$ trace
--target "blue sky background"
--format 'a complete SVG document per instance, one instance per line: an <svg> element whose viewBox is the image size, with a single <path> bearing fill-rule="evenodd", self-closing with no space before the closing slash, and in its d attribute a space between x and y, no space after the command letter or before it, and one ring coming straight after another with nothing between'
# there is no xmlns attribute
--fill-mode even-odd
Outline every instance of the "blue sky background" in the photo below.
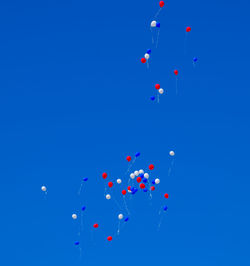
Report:
<svg viewBox="0 0 250 266"><path fill-rule="evenodd" d="M0 1L0 131L1 221L0 261L3 266L78 265L190 265L194 266L221 265L250 265L249 246L249 130L249 14L250 3L243 1L212 0L207 2L195 0L168 1L159 17L161 24L159 45L157 49L152 48L149 24L158 9L158 1L53 1ZM145 168L151 163L155 164L154 176L161 178L161 184L150 202L144 193L138 194L128 203L132 218L124 227L119 238L115 237L111 243L106 241L107 235L113 235L117 228L117 210L114 201L106 201L103 195L104 189L101 173L106 170L112 179L122 178L127 168L126 155L133 155L138 151L142 152L133 170ZM84 233L78 238L79 225L71 219L72 212L78 212L83 203L87 206L84 216ZM162 96L159 104L150 101L155 83L159 83L168 92ZM168 212L163 219L160 231L156 229L160 219L158 212L165 201L162 195L169 192ZM148 47L152 49L149 70L139 62ZM171 163L168 153L173 148L176 152L175 164L169 177L168 170ZM83 177L89 177L88 182L80 198L76 195ZM192 26L192 32L188 35L186 53L184 52L185 26ZM179 69L178 96L175 92L174 68ZM48 195L46 199L39 188L45 183L48 188ZM82 259L78 248L72 243L80 238L82 248ZM194 69L192 62L194 55L200 60ZM97 232L91 226L95 221L101 225ZM116 187L116 198L121 204L120 190Z"/></svg>

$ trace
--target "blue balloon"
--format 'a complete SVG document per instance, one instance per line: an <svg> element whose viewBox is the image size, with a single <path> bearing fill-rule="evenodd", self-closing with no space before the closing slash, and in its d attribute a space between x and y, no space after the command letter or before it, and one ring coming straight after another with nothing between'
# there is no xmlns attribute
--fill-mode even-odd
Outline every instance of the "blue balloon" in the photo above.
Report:
<svg viewBox="0 0 250 266"><path fill-rule="evenodd" d="M86 208L86 206L82 206L81 210L82 209L83 212Z"/></svg>
<svg viewBox="0 0 250 266"><path fill-rule="evenodd" d="M140 156L140 152L137 152L135 155L135 157L139 157Z"/></svg>
<svg viewBox="0 0 250 266"><path fill-rule="evenodd" d="M156 25L156 27L160 28L160 22L157 22Z"/></svg>
<svg viewBox="0 0 250 266"><path fill-rule="evenodd" d="M144 174L140 174L140 177L143 178L144 176Z"/></svg>
<svg viewBox="0 0 250 266"><path fill-rule="evenodd" d="M149 190L145 188L145 189L142 190L145 192L147 192Z"/></svg>
<svg viewBox="0 0 250 266"><path fill-rule="evenodd" d="M156 99L154 98L156 97L152 96L149 98L153 101Z"/></svg>
<svg viewBox="0 0 250 266"><path fill-rule="evenodd" d="M195 56L193 59L193 62L197 62L198 60L197 56L196 58Z"/></svg>
<svg viewBox="0 0 250 266"><path fill-rule="evenodd" d="M126 217L124 220L126 223L129 219L129 217Z"/></svg>
<svg viewBox="0 0 250 266"><path fill-rule="evenodd" d="M153 179L152 184L155 184L155 180L154 181Z"/></svg>
<svg viewBox="0 0 250 266"><path fill-rule="evenodd" d="M151 49L148 49L147 52L147 54L151 54Z"/></svg>
<svg viewBox="0 0 250 266"><path fill-rule="evenodd" d="M74 244L77 246L80 244L79 240L78 242L77 240Z"/></svg>
<svg viewBox="0 0 250 266"><path fill-rule="evenodd" d="M163 209L165 211L167 211L168 207L166 206L164 206Z"/></svg>
<svg viewBox="0 0 250 266"><path fill-rule="evenodd" d="M147 181L147 178L143 178L142 182L143 181L145 183L147 183L148 179Z"/></svg>
<svg viewBox="0 0 250 266"><path fill-rule="evenodd" d="M87 178L83 178L83 181L87 181L89 179Z"/></svg>

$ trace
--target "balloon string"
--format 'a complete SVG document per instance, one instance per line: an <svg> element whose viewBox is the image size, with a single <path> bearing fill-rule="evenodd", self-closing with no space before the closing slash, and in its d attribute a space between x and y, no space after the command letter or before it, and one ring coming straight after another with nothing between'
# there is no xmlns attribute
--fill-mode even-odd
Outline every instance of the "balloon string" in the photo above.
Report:
<svg viewBox="0 0 250 266"><path fill-rule="evenodd" d="M162 9L163 8L160 8L155 15L155 18L157 18L157 17L160 13Z"/></svg>
<svg viewBox="0 0 250 266"><path fill-rule="evenodd" d="M113 199L119 210L122 210L122 208L114 196L112 196Z"/></svg>
<svg viewBox="0 0 250 266"><path fill-rule="evenodd" d="M130 215L130 213L128 209L127 202L126 204L125 196L123 196L123 199L125 207L126 210L128 215Z"/></svg>
<svg viewBox="0 0 250 266"><path fill-rule="evenodd" d="M159 28L157 36L156 49L158 46L159 40L160 30Z"/></svg>
<svg viewBox="0 0 250 266"><path fill-rule="evenodd" d="M176 96L178 93L178 80L176 76Z"/></svg>
<svg viewBox="0 0 250 266"><path fill-rule="evenodd" d="M83 183L82 181L79 189L78 194L80 196L82 190L83 184Z"/></svg>
<svg viewBox="0 0 250 266"><path fill-rule="evenodd" d="M120 220L118 223L118 226L117 235L121 234L120 233Z"/></svg>
<svg viewBox="0 0 250 266"><path fill-rule="evenodd" d="M168 176L170 176L172 169L172 168L174 164L174 158L171 163L171 165L169 169Z"/></svg>
<svg viewBox="0 0 250 266"><path fill-rule="evenodd" d="M151 27L150 28L150 29L152 37L152 44L154 44L153 31Z"/></svg>

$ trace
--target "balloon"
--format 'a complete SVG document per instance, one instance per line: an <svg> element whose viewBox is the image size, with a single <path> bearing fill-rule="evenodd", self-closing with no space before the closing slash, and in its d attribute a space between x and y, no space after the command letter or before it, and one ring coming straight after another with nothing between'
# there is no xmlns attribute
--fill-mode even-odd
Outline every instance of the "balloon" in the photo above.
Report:
<svg viewBox="0 0 250 266"><path fill-rule="evenodd" d="M117 179L117 183L120 184L122 183L122 180L121 179Z"/></svg>
<svg viewBox="0 0 250 266"><path fill-rule="evenodd" d="M108 236L107 239L108 241L112 241L112 237L110 236Z"/></svg>
<svg viewBox="0 0 250 266"><path fill-rule="evenodd" d="M164 196L166 198L170 197L169 196L168 193L165 193Z"/></svg>
<svg viewBox="0 0 250 266"><path fill-rule="evenodd" d="M145 189L142 190L145 192L149 191L145 188Z"/></svg>
<svg viewBox="0 0 250 266"><path fill-rule="evenodd" d="M161 8L163 7L165 3L163 2L165 1L160 1L159 4Z"/></svg>
<svg viewBox="0 0 250 266"><path fill-rule="evenodd" d="M83 180L85 183L88 179L89 178L83 178Z"/></svg>
<svg viewBox="0 0 250 266"><path fill-rule="evenodd" d="M155 189L154 185L153 187L152 185L150 189L152 190L150 191L152 191L156 190Z"/></svg>
<svg viewBox="0 0 250 266"><path fill-rule="evenodd" d="M186 32L190 32L191 31L191 27L187 27L186 30Z"/></svg>
<svg viewBox="0 0 250 266"><path fill-rule="evenodd" d="M175 154L175 152L173 151L171 151L169 152L170 156L174 156Z"/></svg>
<svg viewBox="0 0 250 266"><path fill-rule="evenodd" d="M144 177L144 174L142 174L138 175L142 178Z"/></svg>
<svg viewBox="0 0 250 266"><path fill-rule="evenodd" d="M151 184L152 182L153 186L155 184L155 180L152 180Z"/></svg>
<svg viewBox="0 0 250 266"><path fill-rule="evenodd" d="M174 73L177 77L178 73L178 70L174 70Z"/></svg>
<svg viewBox="0 0 250 266"><path fill-rule="evenodd" d="M139 176L139 171L135 171L134 174L135 176Z"/></svg>
<svg viewBox="0 0 250 266"><path fill-rule="evenodd" d="M80 244L79 240L78 242L77 240L74 244L77 246Z"/></svg>
<svg viewBox="0 0 250 266"><path fill-rule="evenodd" d="M125 195L126 195L127 191L126 193L126 190L122 190L122 194Z"/></svg>
<svg viewBox="0 0 250 266"><path fill-rule="evenodd" d="M144 63L146 63L146 59L145 58L141 58L141 62Z"/></svg>
<svg viewBox="0 0 250 266"><path fill-rule="evenodd" d="M76 214L72 214L72 219L76 220L77 219L77 215Z"/></svg>
<svg viewBox="0 0 250 266"><path fill-rule="evenodd" d="M140 156L140 152L137 152L135 155L135 157L139 157Z"/></svg>
<svg viewBox="0 0 250 266"><path fill-rule="evenodd" d="M155 87L158 91L160 88L160 84L156 84Z"/></svg>
<svg viewBox="0 0 250 266"><path fill-rule="evenodd" d="M93 225L94 228L98 228L99 226L97 223Z"/></svg>
<svg viewBox="0 0 250 266"><path fill-rule="evenodd" d="M144 174L144 178L148 179L149 177L149 175L150 174L146 173Z"/></svg>
<svg viewBox="0 0 250 266"><path fill-rule="evenodd" d="M81 210L82 209L83 212L86 208L86 206L82 206Z"/></svg>
<svg viewBox="0 0 250 266"><path fill-rule="evenodd" d="M151 54L151 49L148 49L147 52L147 54Z"/></svg>
<svg viewBox="0 0 250 266"><path fill-rule="evenodd" d="M47 190L46 186L42 186L41 189L43 192L46 192Z"/></svg>
<svg viewBox="0 0 250 266"><path fill-rule="evenodd" d="M156 178L155 180L155 184L159 184L160 183L160 179Z"/></svg>
<svg viewBox="0 0 250 266"><path fill-rule="evenodd" d="M139 174L144 174L144 170L140 169L142 170L139 170Z"/></svg>
<svg viewBox="0 0 250 266"><path fill-rule="evenodd" d="M113 182L109 182L108 185L110 188L113 187Z"/></svg>
<svg viewBox="0 0 250 266"><path fill-rule="evenodd" d="M158 21L156 24L156 27L160 28L160 23Z"/></svg>
<svg viewBox="0 0 250 266"><path fill-rule="evenodd" d="M152 21L151 23L151 27L156 27L157 22L156 21Z"/></svg>
<svg viewBox="0 0 250 266"><path fill-rule="evenodd" d="M126 223L129 219L129 217L126 217L124 220Z"/></svg>
<svg viewBox="0 0 250 266"><path fill-rule="evenodd" d="M104 172L102 175L103 179L106 179L107 177L107 173Z"/></svg>
<svg viewBox="0 0 250 266"><path fill-rule="evenodd" d="M131 186L129 186L127 188L129 193L130 191L131 193Z"/></svg>
<svg viewBox="0 0 250 266"><path fill-rule="evenodd" d="M122 220L123 218L123 214L119 214L118 217L119 220Z"/></svg>
<svg viewBox="0 0 250 266"><path fill-rule="evenodd" d="M196 58L195 56L193 59L193 62L197 62L198 60L197 56Z"/></svg>
<svg viewBox="0 0 250 266"><path fill-rule="evenodd" d="M161 94L165 93L164 92L164 91L161 87L159 90L160 95Z"/></svg>
<svg viewBox="0 0 250 266"><path fill-rule="evenodd" d="M164 206L163 209L165 211L167 211L168 207L166 206Z"/></svg>
<svg viewBox="0 0 250 266"><path fill-rule="evenodd" d="M152 96L149 98L153 101L156 99L154 98L156 97Z"/></svg>
<svg viewBox="0 0 250 266"><path fill-rule="evenodd" d="M149 165L149 170L153 170L154 169L154 165L152 164Z"/></svg>
<svg viewBox="0 0 250 266"><path fill-rule="evenodd" d="M129 163L130 162L132 158L130 157L132 156L127 156L126 159Z"/></svg>
<svg viewBox="0 0 250 266"><path fill-rule="evenodd" d="M139 184L142 180L141 177L139 177L136 179Z"/></svg>
<svg viewBox="0 0 250 266"><path fill-rule="evenodd" d="M133 173L131 173L130 176L131 179L134 179L135 178L135 174Z"/></svg>
<svg viewBox="0 0 250 266"><path fill-rule="evenodd" d="M109 194L107 194L106 197L107 200L110 200L111 199L111 195Z"/></svg>
<svg viewBox="0 0 250 266"><path fill-rule="evenodd" d="M145 189L145 184L143 183L141 183L140 186L141 189Z"/></svg>
<svg viewBox="0 0 250 266"><path fill-rule="evenodd" d="M147 183L148 179L147 181L147 178L143 178L142 182L143 181L145 183Z"/></svg>
<svg viewBox="0 0 250 266"><path fill-rule="evenodd" d="M150 56L147 52L144 56L144 57L147 61L150 57Z"/></svg>

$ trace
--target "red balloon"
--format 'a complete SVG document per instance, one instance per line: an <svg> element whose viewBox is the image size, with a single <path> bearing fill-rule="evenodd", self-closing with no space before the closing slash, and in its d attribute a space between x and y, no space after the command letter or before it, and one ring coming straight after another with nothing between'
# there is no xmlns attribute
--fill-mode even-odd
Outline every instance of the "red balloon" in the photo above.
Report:
<svg viewBox="0 0 250 266"><path fill-rule="evenodd" d="M160 84L156 84L155 87L158 91L160 88Z"/></svg>
<svg viewBox="0 0 250 266"><path fill-rule="evenodd" d="M161 8L165 5L164 1L160 1L159 4Z"/></svg>
<svg viewBox="0 0 250 266"><path fill-rule="evenodd" d="M186 32L190 32L191 31L191 27L187 27L186 30Z"/></svg>
<svg viewBox="0 0 250 266"><path fill-rule="evenodd" d="M122 194L125 195L126 195L127 191L126 193L126 190L122 190Z"/></svg>
<svg viewBox="0 0 250 266"><path fill-rule="evenodd" d="M141 189L144 189L145 188L145 184L143 183L141 183L140 186Z"/></svg>
<svg viewBox="0 0 250 266"><path fill-rule="evenodd" d="M137 177L137 179L136 179L139 184L142 180L141 177Z"/></svg>
<svg viewBox="0 0 250 266"><path fill-rule="evenodd" d="M110 237L109 235L107 238L108 241L111 241L112 239L111 235Z"/></svg>
<svg viewBox="0 0 250 266"><path fill-rule="evenodd" d="M107 177L107 173L103 173L102 176L105 180Z"/></svg>
<svg viewBox="0 0 250 266"><path fill-rule="evenodd" d="M126 158L128 162L130 162L132 158L130 157L132 156L127 156Z"/></svg>
<svg viewBox="0 0 250 266"><path fill-rule="evenodd" d="M149 167L150 170L153 170L154 169L154 165L152 164L150 164Z"/></svg>
<svg viewBox="0 0 250 266"><path fill-rule="evenodd" d="M131 186L128 186L127 190L128 188L128 191L132 192L131 191Z"/></svg>
<svg viewBox="0 0 250 266"><path fill-rule="evenodd" d="M110 188L113 186L113 182L109 182L108 185Z"/></svg>
<svg viewBox="0 0 250 266"><path fill-rule="evenodd" d="M179 72L177 71L179 70L174 70L174 74L177 76Z"/></svg>
<svg viewBox="0 0 250 266"><path fill-rule="evenodd" d="M152 191L156 190L155 189L154 185L153 187L152 185L150 189L152 190L150 191Z"/></svg>
<svg viewBox="0 0 250 266"><path fill-rule="evenodd" d="M169 196L167 192L164 196L166 198L170 197Z"/></svg>
<svg viewBox="0 0 250 266"><path fill-rule="evenodd" d="M94 228L98 228L99 226L97 223L93 225Z"/></svg>
<svg viewBox="0 0 250 266"><path fill-rule="evenodd" d="M144 63L146 63L146 59L145 58L141 58L141 62Z"/></svg>

